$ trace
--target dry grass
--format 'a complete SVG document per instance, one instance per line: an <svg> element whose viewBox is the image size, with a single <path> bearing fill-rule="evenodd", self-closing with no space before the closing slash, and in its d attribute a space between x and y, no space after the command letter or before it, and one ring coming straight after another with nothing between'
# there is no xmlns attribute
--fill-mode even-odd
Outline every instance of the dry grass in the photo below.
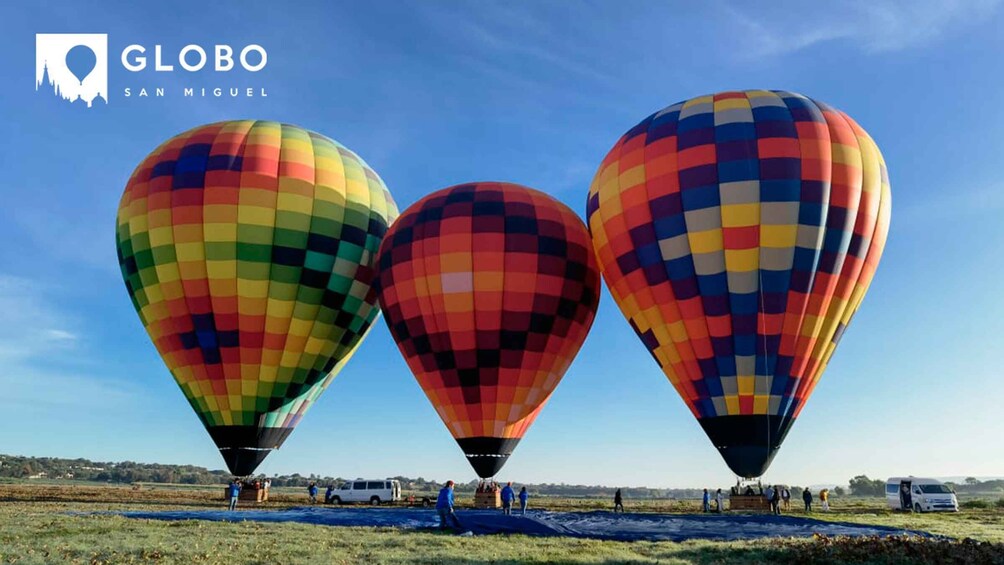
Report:
<svg viewBox="0 0 1004 565"><path fill-rule="evenodd" d="M613 542L554 537L500 536L462 537L431 532L370 528L342 528L290 523L281 524L135 520L113 515L73 515L68 512L223 508L221 488L123 487L85 485L77 487L0 484L0 563L87 563L432 563L730 563L745 564L769 562L858 563L1004 563L1004 547L998 544L898 539L770 539L740 542ZM1004 513L998 510L969 511L954 515L918 515L888 513L877 500L835 505L834 512L819 518L922 529L953 536L1004 542ZM581 511L605 506L605 501L536 498L536 506ZM629 501L629 509L677 512L696 509L696 502L652 501L642 504ZM278 491L269 506L278 508L305 504L305 493Z"/></svg>

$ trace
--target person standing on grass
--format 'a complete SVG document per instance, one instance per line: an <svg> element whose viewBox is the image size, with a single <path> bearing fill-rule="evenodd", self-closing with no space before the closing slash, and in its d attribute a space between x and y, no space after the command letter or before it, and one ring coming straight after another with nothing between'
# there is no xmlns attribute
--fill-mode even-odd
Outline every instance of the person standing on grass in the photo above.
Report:
<svg viewBox="0 0 1004 565"><path fill-rule="evenodd" d="M315 482L311 482L308 487L308 493L309 499L311 504L316 504L317 500L318 489Z"/></svg>
<svg viewBox="0 0 1004 565"><path fill-rule="evenodd" d="M722 492L720 488L717 489L715 498L716 502L716 512L720 513L724 512L724 500Z"/></svg>
<svg viewBox="0 0 1004 565"><path fill-rule="evenodd" d="M450 519L456 529L462 528L458 519L454 513L454 481L450 480L446 484L440 491L437 499L436 508L440 518L440 529L444 531L447 527L447 519Z"/></svg>
<svg viewBox="0 0 1004 565"><path fill-rule="evenodd" d="M822 511L827 512L829 511L829 502L828 504L829 493L828 489L822 489L819 494L821 505Z"/></svg>
<svg viewBox="0 0 1004 565"><path fill-rule="evenodd" d="M762 495L769 505L771 505L771 511L772 509L772 501L774 493L774 490L769 484L766 489L762 491Z"/></svg>
<svg viewBox="0 0 1004 565"><path fill-rule="evenodd" d="M515 493L512 487L512 483L510 480L501 490L500 496L503 507L503 513L506 515L511 515L512 506L515 499Z"/></svg>
<svg viewBox="0 0 1004 565"><path fill-rule="evenodd" d="M229 511L235 511L237 506L239 496L241 488L240 482L235 478L230 484L227 490L229 497Z"/></svg>
<svg viewBox="0 0 1004 565"><path fill-rule="evenodd" d="M811 513L811 506L813 498L811 491L806 486L802 494L803 501L805 505L805 513Z"/></svg>
<svg viewBox="0 0 1004 565"><path fill-rule="evenodd" d="M521 514L525 515L528 499L528 494L527 490L525 486L523 486L518 496L520 501L521 510Z"/></svg>
<svg viewBox="0 0 1004 565"><path fill-rule="evenodd" d="M772 497L769 499L771 508L773 514L777 515L781 515L780 508L780 494L781 490L779 486L775 485L773 489Z"/></svg>
<svg viewBox="0 0 1004 565"><path fill-rule="evenodd" d="M333 484L329 484L326 490L324 501L326 505L331 503L333 494L334 488Z"/></svg>
<svg viewBox="0 0 1004 565"><path fill-rule="evenodd" d="M614 512L624 512L621 489L619 488L615 491L614 500Z"/></svg>
<svg viewBox="0 0 1004 565"><path fill-rule="evenodd" d="M706 513L710 512L710 499L711 501L710 493L706 487L703 491L703 495L702 502L703 512Z"/></svg>
<svg viewBox="0 0 1004 565"><path fill-rule="evenodd" d="M782 504L785 511L790 511L790 503L791 493L788 487L786 486L782 488L781 495Z"/></svg>

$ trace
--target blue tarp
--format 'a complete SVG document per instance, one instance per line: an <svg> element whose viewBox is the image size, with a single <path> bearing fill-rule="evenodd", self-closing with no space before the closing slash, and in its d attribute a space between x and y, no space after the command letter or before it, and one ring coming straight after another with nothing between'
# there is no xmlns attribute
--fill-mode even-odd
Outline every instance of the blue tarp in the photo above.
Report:
<svg viewBox="0 0 1004 565"><path fill-rule="evenodd" d="M456 513L464 529L477 534L517 533L544 536L563 536L625 541L644 540L680 541L689 539L736 540L770 537L809 537L815 533L852 536L908 534L929 535L925 533L888 527L816 520L802 517L740 514L709 515L614 513L605 511L585 512L563 512L531 511L525 516L505 516L500 511L478 510L461 510ZM133 518L165 520L184 520L290 522L335 526L393 527L405 529L428 529L438 527L438 516L434 510L321 507L298 507L284 510L192 511L126 512L121 515Z"/></svg>

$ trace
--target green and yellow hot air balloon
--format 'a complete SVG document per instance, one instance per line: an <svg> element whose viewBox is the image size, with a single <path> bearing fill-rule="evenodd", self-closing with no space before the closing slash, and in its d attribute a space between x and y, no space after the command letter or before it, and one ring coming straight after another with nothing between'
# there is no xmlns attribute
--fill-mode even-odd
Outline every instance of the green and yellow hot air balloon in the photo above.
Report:
<svg viewBox="0 0 1004 565"><path fill-rule="evenodd" d="M399 211L380 177L356 154L325 136L292 125L249 120L222 122L198 127L176 136L157 148L135 169L126 187L118 210L116 243L122 274L137 313L165 363L220 450L232 474L250 475L272 449L278 448L359 345L379 312L371 285L375 255L385 233Z"/></svg>

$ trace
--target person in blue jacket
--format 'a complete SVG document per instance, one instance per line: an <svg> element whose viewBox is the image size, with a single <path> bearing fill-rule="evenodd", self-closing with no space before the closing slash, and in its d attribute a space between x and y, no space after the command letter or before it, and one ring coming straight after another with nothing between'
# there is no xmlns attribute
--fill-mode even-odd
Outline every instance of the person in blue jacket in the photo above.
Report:
<svg viewBox="0 0 1004 565"><path fill-rule="evenodd" d="M308 487L308 493L310 502L313 504L317 502L318 489L315 482L311 482Z"/></svg>
<svg viewBox="0 0 1004 565"><path fill-rule="evenodd" d="M229 511L234 511L236 509L241 488L240 482L235 478L230 484L227 489L230 501L229 504Z"/></svg>
<svg viewBox="0 0 1004 565"><path fill-rule="evenodd" d="M515 493L512 487L512 483L510 480L506 486L502 488L500 495L503 508L503 513L506 515L511 515L512 505L515 499Z"/></svg>
<svg viewBox="0 0 1004 565"><path fill-rule="evenodd" d="M326 490L324 502L326 503L324 504L330 504L332 501L332 497L334 489L334 486L331 484L329 484Z"/></svg>
<svg viewBox="0 0 1004 565"><path fill-rule="evenodd" d="M528 494L526 487L525 486L521 488L518 496L520 501L521 511L522 515L525 515L526 509L527 508Z"/></svg>
<svg viewBox="0 0 1004 565"><path fill-rule="evenodd" d="M709 491L705 488L703 492L702 505L703 503L703 512L706 513L710 512L710 505L711 497Z"/></svg>
<svg viewBox="0 0 1004 565"><path fill-rule="evenodd" d="M450 479L440 491L437 499L436 508L440 518L440 529L444 531L447 527L447 518L451 520L455 528L460 529L461 526L454 512L454 498L453 494L454 482Z"/></svg>

